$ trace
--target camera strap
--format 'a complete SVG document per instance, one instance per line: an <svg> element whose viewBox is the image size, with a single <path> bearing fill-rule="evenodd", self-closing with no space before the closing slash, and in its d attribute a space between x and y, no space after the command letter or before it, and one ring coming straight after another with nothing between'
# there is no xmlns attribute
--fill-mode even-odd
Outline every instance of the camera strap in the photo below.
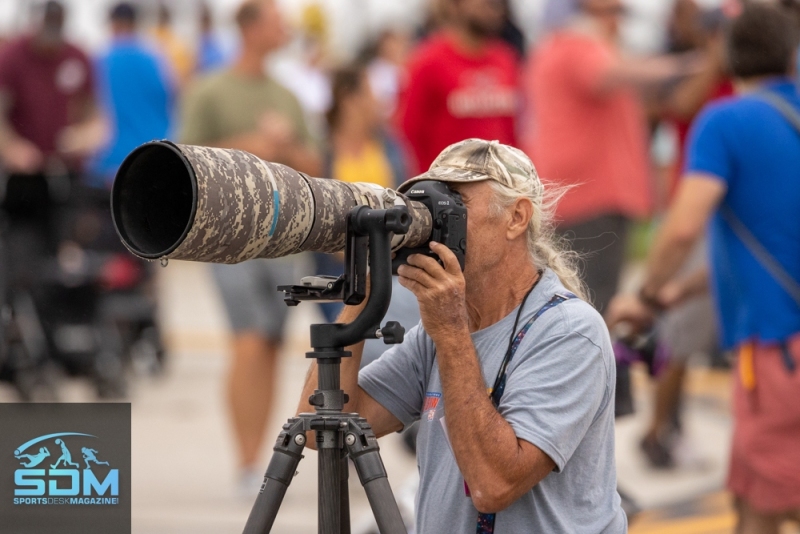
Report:
<svg viewBox="0 0 800 534"><path fill-rule="evenodd" d="M720 215L739 240L764 269L774 280L792 299L800 307L800 281L793 277L784 266L762 243L736 214L728 203L723 203L720 207ZM753 96L758 99L768 104L774 109L800 134L800 112L792 104L779 94L772 91L760 91Z"/></svg>
<svg viewBox="0 0 800 534"><path fill-rule="evenodd" d="M521 342L535 321L548 310L557 306L563 302L577 297L573 294L568 292L554 294L552 298L546 303L523 325L517 333L517 325L527 298L536 286L535 283L523 299L516 317L508 347L494 384L489 393L494 407L498 408L506 385L508 365L512 359ZM494 534L495 513L487 514L478 512L476 534Z"/></svg>

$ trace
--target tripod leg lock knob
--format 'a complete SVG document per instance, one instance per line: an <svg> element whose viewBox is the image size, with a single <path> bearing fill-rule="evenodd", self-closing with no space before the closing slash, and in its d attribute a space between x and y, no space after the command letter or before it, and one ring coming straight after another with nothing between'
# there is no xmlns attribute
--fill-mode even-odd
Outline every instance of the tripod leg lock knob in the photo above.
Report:
<svg viewBox="0 0 800 534"><path fill-rule="evenodd" d="M265 479L271 479L288 486L295 474L297 465L302 456L305 445L305 425L303 419L293 418L283 428L273 449L274 453L265 474Z"/></svg>
<svg viewBox="0 0 800 534"><path fill-rule="evenodd" d="M377 439L370 426L365 419L361 418L356 420L350 420L346 431L345 444L349 454L355 465L361 484L365 485L372 480L388 477L379 453Z"/></svg>

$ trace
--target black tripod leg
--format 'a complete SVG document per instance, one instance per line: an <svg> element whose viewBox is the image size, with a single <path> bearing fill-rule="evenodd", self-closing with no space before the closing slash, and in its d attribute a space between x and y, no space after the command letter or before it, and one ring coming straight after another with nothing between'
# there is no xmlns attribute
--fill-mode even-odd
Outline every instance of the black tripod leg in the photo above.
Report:
<svg viewBox="0 0 800 534"><path fill-rule="evenodd" d="M350 534L351 530L350 525L350 514L349 491L348 485L349 473L349 463L346 449L342 448L341 451L341 468L342 472L341 477L340 501L341 511L341 530L342 534Z"/></svg>
<svg viewBox="0 0 800 534"><path fill-rule="evenodd" d="M376 437L365 419L350 420L345 440L345 444L356 467L361 483L364 488L381 534L408 534L392 492L382 460L380 456Z"/></svg>
<svg viewBox="0 0 800 534"><path fill-rule="evenodd" d="M323 431L317 430L318 462L319 469L318 474L318 534L341 534L341 520L342 516L341 499L341 450L337 448L327 448L320 438L320 434L326 434L323 441L335 443L338 437L336 431Z"/></svg>
<svg viewBox="0 0 800 534"><path fill-rule="evenodd" d="M294 476L305 446L304 421L298 418L294 418L284 425L273 450L274 452L266 472L263 484L254 504L244 529L244 534L265 534L270 532L287 489Z"/></svg>

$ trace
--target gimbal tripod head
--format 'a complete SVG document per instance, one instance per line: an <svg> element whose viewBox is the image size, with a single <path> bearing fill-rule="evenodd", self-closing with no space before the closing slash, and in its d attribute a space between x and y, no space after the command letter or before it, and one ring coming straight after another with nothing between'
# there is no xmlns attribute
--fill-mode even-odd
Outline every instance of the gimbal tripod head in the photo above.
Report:
<svg viewBox="0 0 800 534"><path fill-rule="evenodd" d="M360 304L367 295L367 279L369 266L370 291L366 306L353 322L345 325L340 323L311 325L311 344L315 351L307 356L317 358L340 357L344 347L366 339L382 338L386 344L402 343L405 329L398 323L393 321L381 328L380 322L387 312L391 298L391 239L393 234L406 234L412 220L405 207L394 207L387 210L378 210L359 205L350 212L347 219L345 253L345 272L339 278L318 276L303 279L303 285L279 286L279 290L284 292L286 305L295 305L304 300L338 300L350 305ZM338 356L325 356L335 351Z"/></svg>

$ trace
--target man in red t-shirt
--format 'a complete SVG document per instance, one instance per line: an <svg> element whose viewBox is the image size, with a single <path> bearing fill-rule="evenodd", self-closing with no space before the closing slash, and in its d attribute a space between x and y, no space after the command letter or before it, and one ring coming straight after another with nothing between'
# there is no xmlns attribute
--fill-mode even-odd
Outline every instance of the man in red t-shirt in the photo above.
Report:
<svg viewBox="0 0 800 534"><path fill-rule="evenodd" d="M413 150L420 170L427 169L439 153L451 144L467 138L480 138L498 141L512 146L516 145L515 122L519 102L517 61L514 51L506 44L495 37L502 28L505 15L504 3L499 0L445 0L447 10L446 25L422 44L416 51L410 61L406 85L401 96L399 115L401 128Z"/></svg>
<svg viewBox="0 0 800 534"><path fill-rule="evenodd" d="M532 128L526 132L525 148L543 178L566 187L566 193L557 206L560 233L573 242L573 248L583 255L585 264L584 279L590 289L595 306L602 312L615 292L623 261L628 220L648 216L652 205L647 132L644 112L637 89L666 81L693 67L691 63L668 57L638 60L624 59L616 46L624 5L620 0L580 0L579 11L569 25L547 37L538 47L528 66L527 75Z"/></svg>

